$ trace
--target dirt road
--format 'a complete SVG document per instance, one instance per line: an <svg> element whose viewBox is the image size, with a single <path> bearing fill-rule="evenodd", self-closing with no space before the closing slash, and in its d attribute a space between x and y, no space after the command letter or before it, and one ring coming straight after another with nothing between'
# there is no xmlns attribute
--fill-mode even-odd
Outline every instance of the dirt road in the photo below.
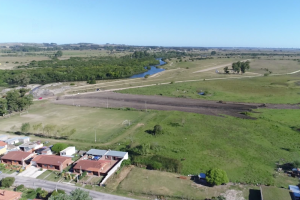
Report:
<svg viewBox="0 0 300 200"><path fill-rule="evenodd" d="M211 115L216 115L216 116L224 114L236 117L250 119L251 117L240 113L250 111L259 107L261 104L239 103L228 102L226 103L219 103L215 101L199 100L195 99L179 98L156 96L139 95L123 94L111 92L97 92L99 93L94 93L71 96L65 96L64 99L54 101L58 104L73 105L73 101L75 105L94 107L98 107L129 108L133 108L141 110L151 109L156 110L171 110L204 114ZM299 109L300 107L297 105L266 105L267 108L274 108Z"/></svg>

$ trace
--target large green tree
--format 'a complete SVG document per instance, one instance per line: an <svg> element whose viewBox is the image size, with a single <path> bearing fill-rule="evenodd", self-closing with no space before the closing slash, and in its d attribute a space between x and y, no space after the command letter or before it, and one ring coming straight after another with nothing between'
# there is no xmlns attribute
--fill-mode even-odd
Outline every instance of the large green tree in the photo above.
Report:
<svg viewBox="0 0 300 200"><path fill-rule="evenodd" d="M53 145L51 149L53 152L58 153L64 149L68 147L68 145L64 143L57 143Z"/></svg>
<svg viewBox="0 0 300 200"><path fill-rule="evenodd" d="M13 177L5 177L7 178L3 178L1 181L1 187L3 187L7 188L12 186L15 180L15 178Z"/></svg>
<svg viewBox="0 0 300 200"><path fill-rule="evenodd" d="M211 184L212 185L219 185L224 184L229 182L229 180L225 171L221 169L215 168L214 168L210 170L206 173L206 178L207 182Z"/></svg>

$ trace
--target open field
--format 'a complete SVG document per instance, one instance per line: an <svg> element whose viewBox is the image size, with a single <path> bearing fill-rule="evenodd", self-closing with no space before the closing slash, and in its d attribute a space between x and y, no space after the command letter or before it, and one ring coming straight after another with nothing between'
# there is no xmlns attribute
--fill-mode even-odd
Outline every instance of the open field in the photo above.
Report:
<svg viewBox="0 0 300 200"><path fill-rule="evenodd" d="M292 198L289 191L290 190L278 188L273 187L269 187L263 186L262 189L263 200L291 200Z"/></svg>
<svg viewBox="0 0 300 200"><path fill-rule="evenodd" d="M206 81L179 83L160 85L142 88L136 88L118 91L119 93L123 93L147 95L155 95L175 97L182 97L198 99L213 100L217 101L218 100L238 102L267 103L274 103L272 104L281 103L281 104L288 103L295 104L300 102L300 91L299 78L300 73L292 75L278 76L258 77L254 78L236 79ZM199 95L200 92L205 92L207 95Z"/></svg>
<svg viewBox="0 0 300 200"><path fill-rule="evenodd" d="M56 105L46 101L39 102L36 102L29 110L29 114L17 115L4 119L0 119L0 130L5 131L19 131L22 123L30 122L32 128L33 125L41 123L45 126L48 124L54 125L55 129L48 135L55 135L59 136L66 135L73 129L76 129L76 132L70 135L69 139L81 141L92 142L95 144L95 132L97 139L97 144L103 143L111 140L124 132L126 126L121 124L125 120L130 120L132 124L133 124L144 118L147 113L138 111L130 111L130 112L107 109L98 109L81 107ZM42 132L42 130L36 131L32 129L29 132Z"/></svg>
<svg viewBox="0 0 300 200"><path fill-rule="evenodd" d="M146 124L138 129L131 139L126 141L131 147L128 151L133 151L136 146L144 144L151 146L147 156L155 155L159 155L180 160L183 166L182 171L183 174L197 174L205 171L213 167L219 167L225 170L229 177L230 181L235 182L274 184L286 187L291 180L285 176L281 176L280 180L275 181L272 175L277 161L283 159L283 162L293 162L293 160L298 159L299 150L297 141L300 139L299 133L291 128L291 123L297 126L296 118L300 114L300 110L274 110L274 113L267 109L258 109L256 114L257 120L248 120L229 117L218 117L171 111L158 112L156 116ZM164 131L164 135L154 136L148 133L157 124L161 125ZM271 120L280 115L285 118L281 123ZM289 124L284 122L290 120Z"/></svg>
<svg viewBox="0 0 300 200"><path fill-rule="evenodd" d="M249 191L250 187L256 189L255 185L251 187L247 186L237 186L229 185L225 186L207 187L200 184L196 183L188 177L185 177L188 179L180 179L179 175L171 173L158 171L148 170L134 167L131 171L121 183L118 187L118 190L123 191L130 193L141 194L154 197L155 196L163 196L169 199L196 199L203 200L204 198L208 198L215 197L221 194L223 194L228 190L234 191L236 194L234 199L241 200L248 199Z"/></svg>
<svg viewBox="0 0 300 200"><path fill-rule="evenodd" d="M33 60L39 61L44 60L48 60L51 58L44 56L13 56L15 57L8 56L6 57L0 56L0 61L1 65L0 66L0 70L8 69L12 69L17 66L22 65L28 64L29 63ZM19 63L16 63L17 62Z"/></svg>

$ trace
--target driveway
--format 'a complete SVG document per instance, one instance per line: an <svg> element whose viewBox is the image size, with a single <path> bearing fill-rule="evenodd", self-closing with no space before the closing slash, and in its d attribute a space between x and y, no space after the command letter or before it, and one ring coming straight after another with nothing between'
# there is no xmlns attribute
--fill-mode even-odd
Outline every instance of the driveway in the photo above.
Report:
<svg viewBox="0 0 300 200"><path fill-rule="evenodd" d="M42 174L42 173L46 171L44 168L41 172L40 170L41 169L33 166L31 166L24 171L18 174L18 176L28 177L35 178Z"/></svg>

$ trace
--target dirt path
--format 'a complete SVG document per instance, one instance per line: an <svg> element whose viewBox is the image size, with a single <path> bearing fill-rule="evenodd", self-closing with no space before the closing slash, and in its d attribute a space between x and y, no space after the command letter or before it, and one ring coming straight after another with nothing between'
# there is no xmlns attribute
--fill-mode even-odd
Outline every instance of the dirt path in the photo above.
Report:
<svg viewBox="0 0 300 200"><path fill-rule="evenodd" d="M228 66L232 65L232 63L227 63L229 64L224 64L212 67L197 71L196 71L192 73L197 73L204 72L216 69ZM244 62L248 60L242 60L244 61L240 61L240 62Z"/></svg>

